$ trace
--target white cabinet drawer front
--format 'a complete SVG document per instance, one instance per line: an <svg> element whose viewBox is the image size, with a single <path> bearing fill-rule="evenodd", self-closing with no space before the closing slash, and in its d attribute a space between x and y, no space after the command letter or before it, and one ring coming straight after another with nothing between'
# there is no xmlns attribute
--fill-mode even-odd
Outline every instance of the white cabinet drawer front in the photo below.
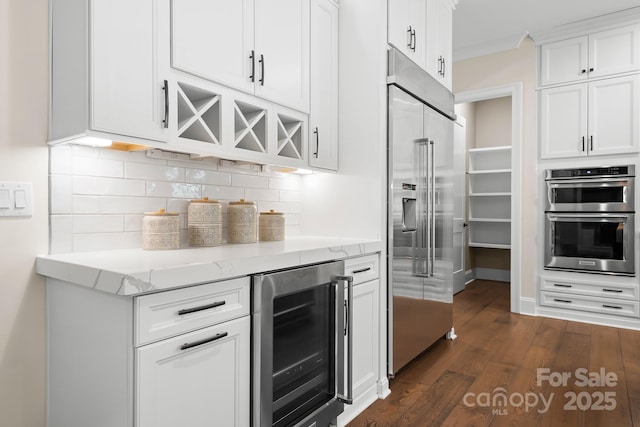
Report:
<svg viewBox="0 0 640 427"><path fill-rule="evenodd" d="M379 259L378 255L369 255L366 256L355 258L345 260L345 275L350 275L354 277L354 285L355 285L379 278Z"/></svg>
<svg viewBox="0 0 640 427"><path fill-rule="evenodd" d="M540 294L540 305L576 310L586 311L598 313L638 318L640 311L639 303L634 301L617 300L584 296L579 296L541 291Z"/></svg>
<svg viewBox="0 0 640 427"><path fill-rule="evenodd" d="M569 281L562 281L543 279L541 283L541 289L548 291L576 294L583 296L589 296L610 298L627 299L637 301L639 288L637 285L629 284L617 284L595 283L584 283Z"/></svg>
<svg viewBox="0 0 640 427"><path fill-rule="evenodd" d="M246 427L250 422L250 315L152 344L136 349L136 379L135 402L137 427L212 426Z"/></svg>
<svg viewBox="0 0 640 427"><path fill-rule="evenodd" d="M139 346L152 342L249 314L250 308L250 277L240 278L138 297L135 302L136 316L136 328L135 345Z"/></svg>

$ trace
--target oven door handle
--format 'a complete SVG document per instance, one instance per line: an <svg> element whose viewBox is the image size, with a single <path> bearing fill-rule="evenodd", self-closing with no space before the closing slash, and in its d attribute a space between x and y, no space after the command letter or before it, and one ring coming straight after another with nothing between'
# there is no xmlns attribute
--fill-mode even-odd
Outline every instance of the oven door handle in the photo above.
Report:
<svg viewBox="0 0 640 427"><path fill-rule="evenodd" d="M565 222L591 222L596 219L599 222L613 222L628 221L632 214L616 213L611 214L605 213L587 213L581 214L568 213L564 214L560 213L547 213L546 215L550 221Z"/></svg>
<svg viewBox="0 0 640 427"><path fill-rule="evenodd" d="M624 177L622 178L609 178L595 179L591 178L583 179L557 180L547 180L548 187L553 188L562 188L571 187L586 188L609 187L615 187L626 186L632 178L630 177Z"/></svg>
<svg viewBox="0 0 640 427"><path fill-rule="evenodd" d="M346 317L344 334L347 338L347 351L346 360L347 364L346 385L346 392L344 395L337 392L337 401L350 405L353 404L353 336L352 332L353 316L353 276L338 276L334 279L339 282L347 282L347 300L344 304L344 306ZM339 333L337 337L338 340L343 339Z"/></svg>

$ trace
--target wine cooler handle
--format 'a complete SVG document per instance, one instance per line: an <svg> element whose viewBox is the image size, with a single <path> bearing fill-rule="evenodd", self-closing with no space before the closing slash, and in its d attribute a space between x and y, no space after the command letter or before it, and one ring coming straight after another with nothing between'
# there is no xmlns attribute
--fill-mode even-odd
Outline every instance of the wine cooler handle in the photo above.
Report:
<svg viewBox="0 0 640 427"><path fill-rule="evenodd" d="M335 280L347 282L347 302L345 308L347 316L345 331L347 338L347 362L346 395L337 394L338 401L349 405L353 404L353 356L353 336L352 332L353 316L353 276L338 276Z"/></svg>

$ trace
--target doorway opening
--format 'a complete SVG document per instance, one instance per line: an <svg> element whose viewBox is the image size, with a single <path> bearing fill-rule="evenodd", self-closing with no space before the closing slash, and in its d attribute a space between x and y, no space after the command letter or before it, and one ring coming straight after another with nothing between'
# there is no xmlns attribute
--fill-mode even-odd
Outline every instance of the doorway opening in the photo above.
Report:
<svg viewBox="0 0 640 427"><path fill-rule="evenodd" d="M520 246L521 238L520 215L520 172L521 156L522 84L515 84L456 94L456 113L464 118L467 160L466 166L467 178L465 220L467 236L464 252L465 260L466 281L477 279L504 281L510 283L510 307L512 312L520 313Z"/></svg>

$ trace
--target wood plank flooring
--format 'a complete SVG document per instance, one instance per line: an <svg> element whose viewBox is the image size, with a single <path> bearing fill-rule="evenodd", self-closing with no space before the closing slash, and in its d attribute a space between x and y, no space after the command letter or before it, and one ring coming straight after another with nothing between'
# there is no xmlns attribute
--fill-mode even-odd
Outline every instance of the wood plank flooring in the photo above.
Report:
<svg viewBox="0 0 640 427"><path fill-rule="evenodd" d="M640 427L640 332L540 317L523 316L509 312L509 283L477 280L454 297L454 323L458 337L455 341L441 340L400 371L390 382L391 396L377 401L350 423L349 427L372 426L438 426L515 426ZM618 380L605 383L603 378L595 385L602 368L604 375L615 376ZM559 382L537 379L545 368L548 375ZM584 377L593 379L594 383L583 384ZM570 375L564 383L559 377Z"/></svg>

